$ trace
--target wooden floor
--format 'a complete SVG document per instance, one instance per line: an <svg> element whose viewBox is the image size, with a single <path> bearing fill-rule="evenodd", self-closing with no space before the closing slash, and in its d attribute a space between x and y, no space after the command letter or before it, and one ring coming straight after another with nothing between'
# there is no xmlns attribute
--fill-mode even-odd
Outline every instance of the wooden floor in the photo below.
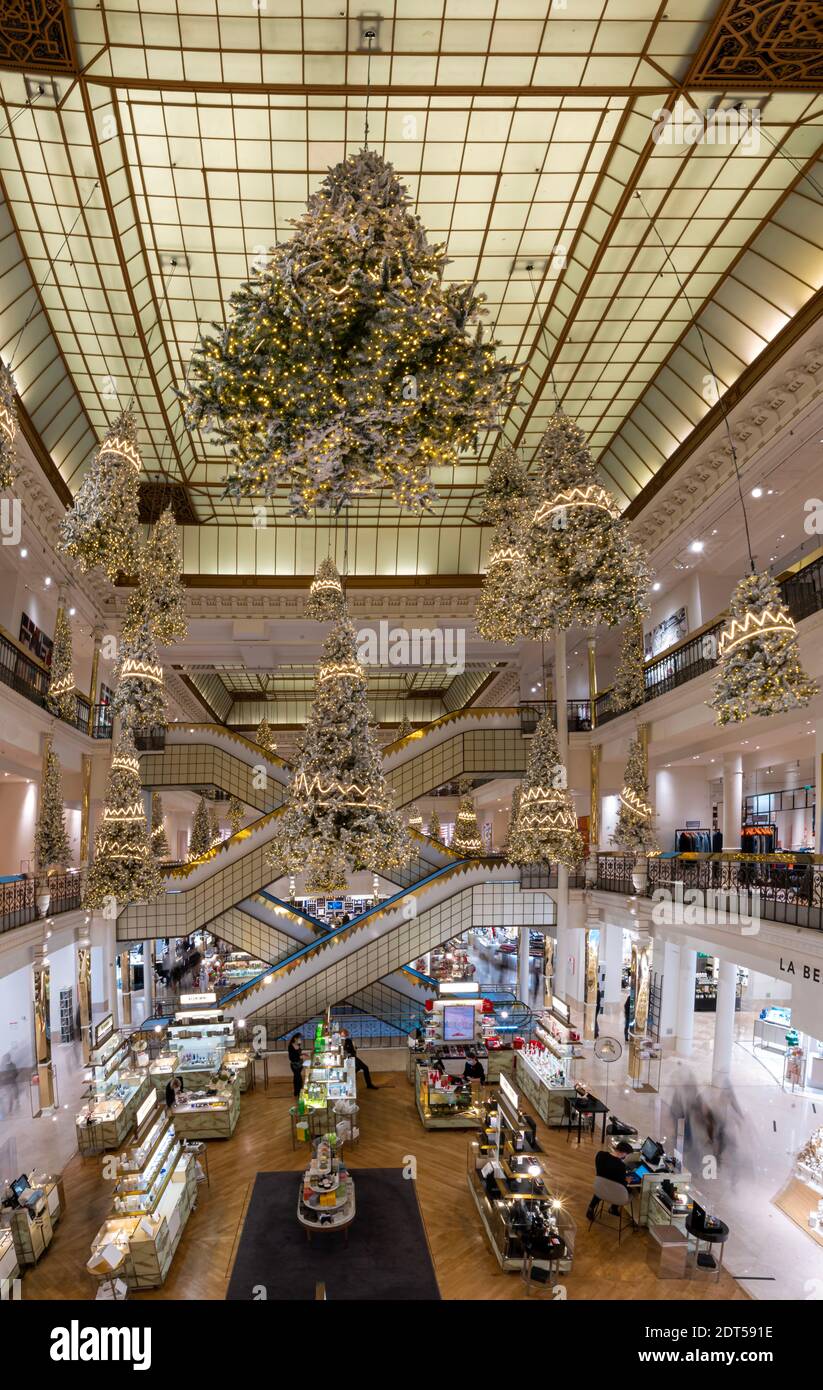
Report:
<svg viewBox="0 0 823 1390"><path fill-rule="evenodd" d="M401 1167L413 1156L417 1164L418 1194L441 1293L445 1299L523 1299L527 1294L518 1273L502 1273L490 1250L466 1182L467 1132L425 1131L418 1120L413 1089L403 1073L376 1075L380 1089L360 1094L362 1138L348 1156L350 1168ZM277 1080L242 1097L240 1121L232 1140L209 1142L210 1188L200 1183L198 1204L184 1232L166 1283L161 1290L129 1294L130 1299L223 1299L247 1200L257 1171L303 1170L307 1148L292 1149L288 1110L292 1102L290 1081ZM549 1156L552 1173L578 1225L573 1272L564 1279L569 1299L654 1300L745 1299L746 1295L725 1271L718 1284L704 1276L684 1282L658 1281L646 1266L647 1233L625 1233L619 1250L614 1226L596 1224L589 1233L584 1214L591 1194L595 1144L585 1139L579 1149L556 1131L540 1127L539 1140ZM67 1210L57 1228L52 1245L37 1267L24 1273L24 1299L93 1298L96 1286L85 1271L92 1238L111 1210L111 1185L100 1178L100 1160L75 1157L63 1172Z"/></svg>

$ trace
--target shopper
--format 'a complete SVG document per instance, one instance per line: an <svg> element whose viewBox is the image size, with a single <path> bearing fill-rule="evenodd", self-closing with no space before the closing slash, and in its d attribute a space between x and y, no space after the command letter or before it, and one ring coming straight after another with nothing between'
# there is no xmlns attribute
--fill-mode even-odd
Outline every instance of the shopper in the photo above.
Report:
<svg viewBox="0 0 823 1390"><path fill-rule="evenodd" d="M628 1043L631 1018L631 992L629 992L626 997L624 1008L624 1040Z"/></svg>
<svg viewBox="0 0 823 1390"><path fill-rule="evenodd" d="M602 1150L597 1153L595 1160L595 1176L604 1178L628 1189L627 1170L623 1159L606 1150ZM601 1199L593 1195L588 1207L586 1215L589 1222L593 1220L598 1203ZM618 1209L612 1206L611 1213L618 1214Z"/></svg>
<svg viewBox="0 0 823 1390"><path fill-rule="evenodd" d="M341 1036L343 1039L343 1048L345 1056L354 1058L355 1062L355 1072L362 1072L364 1077L367 1089L378 1089L372 1081L370 1071L367 1065L358 1057L356 1049L352 1039L347 1030L341 1030Z"/></svg>
<svg viewBox="0 0 823 1390"><path fill-rule="evenodd" d="M485 1084L485 1073L481 1061L477 1058L468 1058L465 1065L463 1076L470 1081L479 1081Z"/></svg>
<svg viewBox="0 0 823 1390"><path fill-rule="evenodd" d="M182 1083L179 1077L174 1076L166 1086L165 1091L165 1100L168 1111L172 1111L178 1103L182 1101L183 1094Z"/></svg>
<svg viewBox="0 0 823 1390"><path fill-rule="evenodd" d="M288 1058L293 1080L293 1093L295 1098L299 1097L303 1083L302 1034L296 1033L290 1040L288 1046Z"/></svg>

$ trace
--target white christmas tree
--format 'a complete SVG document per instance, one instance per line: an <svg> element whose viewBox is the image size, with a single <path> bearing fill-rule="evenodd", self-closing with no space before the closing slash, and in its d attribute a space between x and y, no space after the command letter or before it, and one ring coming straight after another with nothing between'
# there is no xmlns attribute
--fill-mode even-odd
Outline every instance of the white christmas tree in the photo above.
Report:
<svg viewBox="0 0 823 1390"><path fill-rule="evenodd" d="M150 625L157 642L162 645L184 640L187 634L184 591L181 575L183 562L178 530L171 507L167 507L151 530L147 543L139 552L137 568L137 583L130 598L124 628L124 636L133 636L146 624Z"/></svg>
<svg viewBox="0 0 823 1390"><path fill-rule="evenodd" d="M16 474L17 398L12 374L5 364L0 361L0 492L9 489L13 484Z"/></svg>
<svg viewBox="0 0 823 1390"><path fill-rule="evenodd" d="M460 801L455 823L455 828L450 848L463 858L476 857L482 854L483 848L473 796L471 779L461 779L459 786Z"/></svg>
<svg viewBox="0 0 823 1390"><path fill-rule="evenodd" d="M768 572L750 574L737 584L730 601L730 616L720 636L717 677L711 702L719 724L736 723L754 716L766 716L805 706L818 691L818 684L807 675L800 661L797 629L782 600L778 584Z"/></svg>
<svg viewBox="0 0 823 1390"><path fill-rule="evenodd" d="M75 683L72 668L73 662L71 625L63 607L59 606L57 614L48 692L46 697L48 706L53 713L66 720L71 721L75 718L77 707Z"/></svg>
<svg viewBox="0 0 823 1390"><path fill-rule="evenodd" d="M210 837L212 846L218 843L222 838L220 824L216 806L210 804L208 808L209 828Z"/></svg>
<svg viewBox="0 0 823 1390"><path fill-rule="evenodd" d="M241 828L246 814L246 809L244 803L237 796L232 796L229 801L227 809L227 814L230 826L231 834L236 835Z"/></svg>
<svg viewBox="0 0 823 1390"><path fill-rule="evenodd" d="M583 840L578 828L573 799L568 789L567 770L561 761L557 737L550 709L546 709L540 720L530 744L526 768L508 836L508 854L517 863L558 863L574 869L583 857Z"/></svg>
<svg viewBox="0 0 823 1390"><path fill-rule="evenodd" d="M532 629L531 587L525 563L528 524L531 516L531 489L525 464L516 450L507 446L493 456L485 491L481 522L494 528L490 541L486 572L475 615L476 628L487 640L512 642Z"/></svg>
<svg viewBox="0 0 823 1390"><path fill-rule="evenodd" d="M45 751L45 767L43 781L40 791L40 801L35 833L34 855L37 872L46 874L57 868L66 868L71 858L69 841L65 825L61 766L53 747L52 739L48 736Z"/></svg>
<svg viewBox="0 0 823 1390"><path fill-rule="evenodd" d="M583 431L562 411L552 415L535 456L541 471L543 498L532 519L526 565L536 586L533 614L537 627L569 629L573 626L616 625L644 610L650 578L650 569L640 547L629 538L627 524L621 517L616 502L601 483Z"/></svg>
<svg viewBox="0 0 823 1390"><path fill-rule="evenodd" d="M263 717L260 721L256 731L255 740L260 748L267 754L275 753L277 745L267 718Z"/></svg>
<svg viewBox="0 0 823 1390"><path fill-rule="evenodd" d="M100 566L112 582L120 573L134 574L139 546L138 510L139 496L139 479L142 463L137 443L137 429L135 415L128 410L122 414L107 433L95 455L75 498L73 506L63 519L58 548L76 559L81 572Z"/></svg>
<svg viewBox="0 0 823 1390"><path fill-rule="evenodd" d="M618 711L634 708L643 703L645 696L644 673L644 647L642 619L638 616L629 619L623 633L620 656L614 680L611 701L613 708Z"/></svg>
<svg viewBox="0 0 823 1390"><path fill-rule="evenodd" d="M442 829L440 820L435 808L430 814L428 826L428 838L442 843Z"/></svg>
<svg viewBox="0 0 823 1390"><path fill-rule="evenodd" d="M355 633L347 615L337 620L324 641L322 663L317 667L314 698L282 815L275 821L271 860L278 872L305 873L308 892L335 892L346 887L347 873L365 868L380 872L405 865L410 853L407 833L384 778L381 755L369 721L366 675L356 658Z"/></svg>
<svg viewBox="0 0 823 1390"><path fill-rule="evenodd" d="M200 797L194 814L188 850L188 856L190 860L196 860L209 852L213 842L212 828L208 808L204 798Z"/></svg>
<svg viewBox="0 0 823 1390"><path fill-rule="evenodd" d="M326 557L320 564L311 585L305 608L305 616L311 620L320 622L335 621L345 610L345 601L339 573L331 557Z"/></svg>
<svg viewBox="0 0 823 1390"><path fill-rule="evenodd" d="M409 830L419 833L423 833L423 817L418 806L414 803L408 808L407 815L407 826Z"/></svg>
<svg viewBox="0 0 823 1390"><path fill-rule="evenodd" d="M620 794L618 816L612 841L619 849L638 854L655 854L659 851L654 829L654 813L648 799L649 795L645 753L639 737L631 740L624 778L624 784Z"/></svg>
<svg viewBox="0 0 823 1390"><path fill-rule="evenodd" d="M152 819L151 836L152 852L156 861L162 861L170 858L170 850L165 830L163 805L160 793L154 793L152 797Z"/></svg>
<svg viewBox="0 0 823 1390"><path fill-rule="evenodd" d="M129 902L146 902L155 900L162 893L162 881L156 865L142 800L138 757L131 732L127 728L121 736L110 766L102 820L97 832L94 856L86 882L83 905L101 909L113 904L118 911Z"/></svg>
<svg viewBox="0 0 823 1390"><path fill-rule="evenodd" d="M121 638L119 659L116 671L117 684L112 704L113 712L120 715L124 727L139 733L157 727L164 727L167 722L167 708L162 667L158 659L155 639L149 622L145 620L137 630Z"/></svg>

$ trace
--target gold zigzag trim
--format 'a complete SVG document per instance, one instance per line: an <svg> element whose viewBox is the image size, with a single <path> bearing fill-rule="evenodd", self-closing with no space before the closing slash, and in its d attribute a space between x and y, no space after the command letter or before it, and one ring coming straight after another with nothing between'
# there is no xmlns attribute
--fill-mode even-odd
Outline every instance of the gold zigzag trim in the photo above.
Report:
<svg viewBox="0 0 823 1390"><path fill-rule="evenodd" d="M13 443L16 433L14 418L9 410L4 406L0 405L0 429L6 437L9 443Z"/></svg>
<svg viewBox="0 0 823 1390"><path fill-rule="evenodd" d="M142 661L138 658L126 657L123 662L119 679L142 679L159 684L163 684L163 673L162 666Z"/></svg>
<svg viewBox="0 0 823 1390"><path fill-rule="evenodd" d="M644 819L651 820L653 816L653 809L651 805L643 801L641 797L631 789L624 786L621 791L619 798L621 802L631 813Z"/></svg>
<svg viewBox="0 0 823 1390"><path fill-rule="evenodd" d="M490 552L488 557L487 566L487 570L500 563L518 563L523 561L524 557L524 552L515 547L508 546Z"/></svg>
<svg viewBox="0 0 823 1390"><path fill-rule="evenodd" d="M544 502L536 511L533 518L533 524L538 525L555 512L577 507L592 508L606 512L615 519L620 517L620 511L612 495L599 484L590 484L584 488L577 486L559 492L555 497Z"/></svg>
<svg viewBox="0 0 823 1390"><path fill-rule="evenodd" d="M724 628L719 641L718 654L723 657L742 643L770 633L780 633L796 636L797 630L793 619L781 608L775 610L768 607L759 615L751 611L747 612L742 622L738 618L733 618L728 628Z"/></svg>
<svg viewBox="0 0 823 1390"><path fill-rule="evenodd" d="M131 463L135 470L139 473L141 469L141 460L137 448L126 438L122 438L113 434L105 439L101 448L101 453L112 453Z"/></svg>

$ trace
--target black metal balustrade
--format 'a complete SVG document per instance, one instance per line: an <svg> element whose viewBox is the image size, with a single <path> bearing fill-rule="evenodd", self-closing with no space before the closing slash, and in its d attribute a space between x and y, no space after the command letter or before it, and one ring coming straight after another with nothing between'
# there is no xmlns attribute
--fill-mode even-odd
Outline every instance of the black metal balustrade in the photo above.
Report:
<svg viewBox="0 0 823 1390"><path fill-rule="evenodd" d="M524 865L520 867L520 888L527 890L536 890L556 888L558 884L558 867L556 863L550 865L546 864ZM581 871L569 871L569 888L585 888L585 874Z"/></svg>
<svg viewBox="0 0 823 1390"><path fill-rule="evenodd" d="M597 871L596 888L605 891L611 891L629 895L633 895L636 891L633 883L632 872L634 868L634 860L632 856L618 854L602 853L597 855Z"/></svg>
<svg viewBox="0 0 823 1390"><path fill-rule="evenodd" d="M540 720L549 705L552 721L557 725L557 706L555 702L537 701L519 702L521 733L528 736L534 733ZM568 732L588 732L592 727L590 702L586 699L567 700Z"/></svg>
<svg viewBox="0 0 823 1390"><path fill-rule="evenodd" d="M50 677L47 672L24 655L15 644L0 633L0 681L41 708L48 709L47 695ZM97 738L111 738L111 708L106 705L96 703L92 711L87 697L77 694L72 716L63 721L82 732Z"/></svg>
<svg viewBox="0 0 823 1390"><path fill-rule="evenodd" d="M734 860L719 856L696 859L672 858L650 860L648 865L647 896L663 889L676 904L683 895L689 908L701 908L708 913L736 913L741 919L760 918L793 926L823 930L823 865L812 862L811 856L798 855L795 859L757 856Z"/></svg>
<svg viewBox="0 0 823 1390"><path fill-rule="evenodd" d="M47 914L49 918L65 912L79 909L82 901L82 878L79 873L53 874L47 881L38 880L33 877L25 877L0 883L0 934L38 919L37 898L48 890L50 898Z"/></svg>

